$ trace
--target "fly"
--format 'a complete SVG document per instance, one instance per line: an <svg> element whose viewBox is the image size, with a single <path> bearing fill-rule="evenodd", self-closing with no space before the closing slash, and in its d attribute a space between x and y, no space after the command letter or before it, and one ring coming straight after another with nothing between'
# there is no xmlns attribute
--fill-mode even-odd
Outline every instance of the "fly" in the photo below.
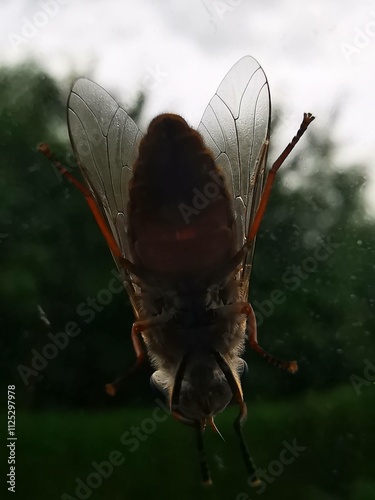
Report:
<svg viewBox="0 0 375 500"><path fill-rule="evenodd" d="M68 123L71 142L84 180L82 184L54 159L45 144L40 148L84 195L105 238L121 275L135 314L131 335L137 362L126 375L107 385L107 392L113 395L131 372L143 362L147 353L154 370L151 381L167 397L172 415L179 421L195 428L203 483L210 484L211 480L203 445L203 431L208 423L215 429L214 417L232 403L239 404L239 415L234 424L246 468L254 486L260 483L241 430L247 411L240 380L246 364L241 357L247 338L249 346L271 363L292 373L297 372L297 362L281 360L264 351L258 344L255 315L248 301L249 282L256 235L265 211L275 174L315 117L306 113L297 134L268 171L266 165L269 142L270 114L270 94L266 75L256 60L248 55L237 62L225 77L207 107L197 130L191 128L181 116L168 113L153 118L144 136L130 117L103 88L86 79L79 79L72 88L68 103Z"/></svg>

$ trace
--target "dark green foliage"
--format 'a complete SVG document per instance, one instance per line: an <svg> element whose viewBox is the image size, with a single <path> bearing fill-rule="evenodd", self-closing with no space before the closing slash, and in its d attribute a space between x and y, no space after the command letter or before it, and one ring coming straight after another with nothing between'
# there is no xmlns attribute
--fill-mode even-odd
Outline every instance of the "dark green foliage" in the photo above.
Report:
<svg viewBox="0 0 375 500"><path fill-rule="evenodd" d="M3 69L0 79L0 111L2 162L0 210L1 256L1 323L3 347L0 354L4 380L16 382L26 402L38 406L101 406L109 404L102 390L103 384L129 367L134 359L130 338L132 312L125 292L118 292L101 311L94 312L88 302L109 285L115 268L106 245L82 196L62 178L36 149L38 142L49 142L58 159L77 174L67 135L65 103L70 86L64 85L63 97L55 82L33 65ZM253 353L247 353L251 377L246 389L251 391L251 397L280 397L311 388L321 389L348 382L350 374L363 372L363 359L375 360L372 337L374 329L374 220L366 217L362 199L366 180L364 165L342 170L334 164L335 148L329 137L316 136L313 124L291 158L281 170L257 241L250 295L259 318L259 337L262 345L276 355L299 360L300 372L294 378L267 365ZM30 367L34 349L39 352L49 343L48 332L55 334L64 330L69 322L76 322L81 332L36 376L30 375L26 391L17 369L20 364ZM147 400L149 388L146 380L149 374L146 369L135 380L124 399ZM283 147L274 143L270 158L274 159ZM39 305L52 323L48 327L42 320ZM140 115L143 100L142 96L133 114ZM331 253L325 253L321 243L331 245ZM300 275L294 266L305 268ZM269 306L276 296L279 303Z"/></svg>

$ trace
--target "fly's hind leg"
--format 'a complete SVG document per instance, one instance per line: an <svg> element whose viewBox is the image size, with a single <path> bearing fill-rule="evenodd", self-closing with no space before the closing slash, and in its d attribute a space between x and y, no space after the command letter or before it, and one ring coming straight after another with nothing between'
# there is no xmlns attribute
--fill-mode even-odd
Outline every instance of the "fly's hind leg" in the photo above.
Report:
<svg viewBox="0 0 375 500"><path fill-rule="evenodd" d="M165 323L165 318L160 315L154 318L147 319L134 322L132 326L131 337L136 356L136 360L133 366L124 374L111 383L110 383L105 386L107 394L114 396L119 388L123 385L134 372L142 365L146 358L145 350L142 344L141 338L141 334L150 328Z"/></svg>
<svg viewBox="0 0 375 500"><path fill-rule="evenodd" d="M271 364L292 373L298 372L298 366L297 361L288 361L280 359L268 353L258 344L256 319L254 311L250 303L241 302L221 307L220 310L223 310L224 315L238 315L243 314L247 316L247 329L249 346Z"/></svg>
<svg viewBox="0 0 375 500"><path fill-rule="evenodd" d="M96 199L87 187L76 179L60 162L55 159L47 144L41 144L38 148L41 153L48 158L61 174L65 177L83 194L96 221L115 259L119 265L136 276L146 280L150 278L149 274L142 268L123 257L121 250L112 233L105 219L98 206ZM141 340L139 334L156 324L160 324L163 320L159 317L147 319L149 320L138 321L133 324L131 336L136 356L136 363L126 374L117 379L112 383L106 385L106 390L108 394L115 395L116 391L129 376L132 373L143 363L145 356Z"/></svg>
<svg viewBox="0 0 375 500"><path fill-rule="evenodd" d="M253 309L250 303L246 303L243 307L243 313L247 315L247 323L248 341L251 348L259 354L270 363L282 369L284 369L291 373L294 373L298 371L298 366L297 361L288 361L282 360L272 355L267 352L258 344L257 335L257 327L255 314Z"/></svg>
<svg viewBox="0 0 375 500"><path fill-rule="evenodd" d="M136 321L132 326L131 336L134 350L136 355L136 361L134 365L123 375L119 377L111 383L106 384L105 388L108 395L114 396L121 385L127 380L129 376L137 370L143 363L145 358L145 354L143 346L140 337L141 332L142 334L142 329Z"/></svg>
<svg viewBox="0 0 375 500"><path fill-rule="evenodd" d="M259 486L261 482L258 477L256 467L249 452L243 433L242 428L247 416L247 408L244 400L241 386L238 380L234 375L233 372L224 358L218 351L214 351L213 354L226 379L231 390L235 401L240 405L240 412L234 423L234 428L239 440L241 451L246 468L249 475L250 485L254 487ZM232 306L223 306L227 308Z"/></svg>

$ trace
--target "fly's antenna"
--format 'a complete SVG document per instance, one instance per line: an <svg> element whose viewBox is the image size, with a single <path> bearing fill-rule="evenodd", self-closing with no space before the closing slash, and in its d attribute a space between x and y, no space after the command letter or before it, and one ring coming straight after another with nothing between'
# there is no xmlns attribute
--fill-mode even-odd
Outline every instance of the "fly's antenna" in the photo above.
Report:
<svg viewBox="0 0 375 500"><path fill-rule="evenodd" d="M242 390L238 381L235 377L230 367L222 355L217 351L213 351L214 356L227 381L235 400L240 406L240 413L234 423L234 429L239 439L242 456L253 487L258 486L260 481L257 475L256 468L250 454L242 432L242 427L247 415L247 408L243 398Z"/></svg>
<svg viewBox="0 0 375 500"><path fill-rule="evenodd" d="M205 451L204 446L203 434L205 426L205 421L203 420L202 422L198 421L195 426L196 430L197 442L197 446L200 466L202 478L203 485L208 486L212 484Z"/></svg>

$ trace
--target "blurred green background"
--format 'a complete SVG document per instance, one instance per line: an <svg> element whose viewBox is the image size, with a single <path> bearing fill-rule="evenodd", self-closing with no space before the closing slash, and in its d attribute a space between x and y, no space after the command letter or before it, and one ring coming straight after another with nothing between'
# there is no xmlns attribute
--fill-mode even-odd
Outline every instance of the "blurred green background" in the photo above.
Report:
<svg viewBox="0 0 375 500"><path fill-rule="evenodd" d="M279 175L257 242L249 297L258 316L260 344L278 357L299 360L299 371L294 377L265 363L250 351L245 354L250 376L243 384L250 415L244 431L255 462L266 474L264 491L250 489L232 426L237 411L229 409L217 419L226 444L207 431L206 447L214 484L209 491L201 487L193 431L167 417L149 386L150 368L145 367L114 400L106 396L103 386L130 367L134 359L130 336L132 311L125 292L108 293L109 282L113 279L114 263L84 199L36 150L37 143L48 142L60 161L75 171L65 120L69 82L56 82L34 65L3 67L0 76L0 113L2 166L0 179L1 341L0 359L2 395L9 384L16 384L17 432L17 497L25 500L84 498L100 499L171 498L288 499L292 498L374 500L375 482L373 472L375 351L374 347L375 245L374 217L365 208L362 195L366 186L366 164L342 170L334 162L336 145L330 140L332 129L323 136L315 134L313 124ZM70 322L76 323L80 333L36 369L33 360L51 341L49 335L62 333ZM287 464L281 463L282 451L296 441L302 450ZM271 142L270 162L285 146ZM110 455L118 465L103 465L101 477L93 464L108 462ZM142 112L143 95L131 115L136 119ZM108 303L95 309L88 304L105 298ZM5 449L5 427L2 423L2 442ZM276 113L273 128L279 125Z"/></svg>

